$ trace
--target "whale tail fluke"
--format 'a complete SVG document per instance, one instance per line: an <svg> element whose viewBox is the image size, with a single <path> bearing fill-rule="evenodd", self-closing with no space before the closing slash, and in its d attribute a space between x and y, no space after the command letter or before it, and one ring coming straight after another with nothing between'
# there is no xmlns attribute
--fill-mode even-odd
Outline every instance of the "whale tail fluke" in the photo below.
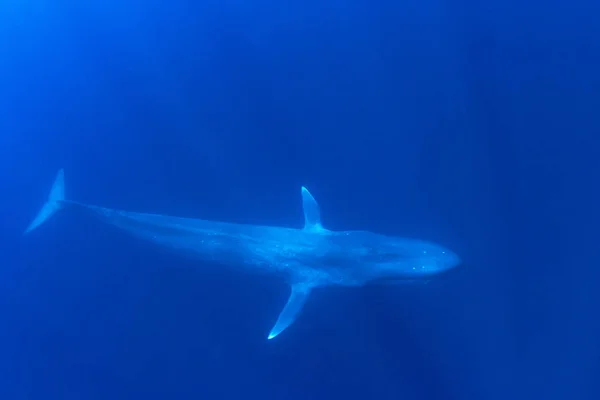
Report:
<svg viewBox="0 0 600 400"><path fill-rule="evenodd" d="M41 225L54 215L61 207L62 203L65 199L64 182L64 170L60 169L52 186L48 199L23 234L26 234L32 231Z"/></svg>

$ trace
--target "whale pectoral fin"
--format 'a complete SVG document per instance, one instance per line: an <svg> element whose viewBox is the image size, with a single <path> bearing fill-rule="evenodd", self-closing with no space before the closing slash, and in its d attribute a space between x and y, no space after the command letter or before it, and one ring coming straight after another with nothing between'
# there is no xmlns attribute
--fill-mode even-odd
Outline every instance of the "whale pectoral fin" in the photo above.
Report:
<svg viewBox="0 0 600 400"><path fill-rule="evenodd" d="M307 284L296 284L291 287L290 296L286 305L280 314L276 323L269 334L268 339L272 339L276 337L294 322L302 309L312 289L312 286Z"/></svg>
<svg viewBox="0 0 600 400"><path fill-rule="evenodd" d="M302 187L302 194L303 208L305 219L305 223L304 230L314 230L319 231L324 229L321 224L320 211L319 206L315 199L310 193L306 187Z"/></svg>

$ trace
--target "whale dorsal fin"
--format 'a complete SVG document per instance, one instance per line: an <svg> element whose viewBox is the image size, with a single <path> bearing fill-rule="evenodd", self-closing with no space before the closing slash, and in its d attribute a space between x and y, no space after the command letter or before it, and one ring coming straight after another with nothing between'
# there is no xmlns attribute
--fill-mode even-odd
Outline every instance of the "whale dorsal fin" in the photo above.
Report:
<svg viewBox="0 0 600 400"><path fill-rule="evenodd" d="M320 211L319 206L315 199L310 193L307 188L303 186L301 192L302 190L303 212L304 210L305 221L304 230L319 231L325 230L324 229L321 224Z"/></svg>
<svg viewBox="0 0 600 400"><path fill-rule="evenodd" d="M312 285L305 283L299 283L291 286L291 292L287 302L280 314L277 321L268 336L268 339L272 339L276 337L293 323L302 309L313 287Z"/></svg>

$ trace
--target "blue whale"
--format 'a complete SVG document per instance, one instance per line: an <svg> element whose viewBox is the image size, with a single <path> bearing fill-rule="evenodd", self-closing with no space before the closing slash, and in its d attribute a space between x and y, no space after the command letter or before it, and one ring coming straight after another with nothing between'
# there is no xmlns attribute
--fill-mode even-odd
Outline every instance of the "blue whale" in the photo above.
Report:
<svg viewBox="0 0 600 400"><path fill-rule="evenodd" d="M460 259L455 253L441 246L422 240L386 236L366 231L332 231L322 227L318 203L304 186L301 190L305 222L302 229L242 224L132 212L106 208L65 199L64 171L60 169L46 202L25 231L29 233L40 226L59 210L76 208L96 216L101 220L124 230L138 237L172 249L200 260L277 276L283 279L291 288L290 296L268 336L272 340L294 322L314 288L332 286L362 286L374 282L409 283L427 282L432 276L460 265Z"/></svg>

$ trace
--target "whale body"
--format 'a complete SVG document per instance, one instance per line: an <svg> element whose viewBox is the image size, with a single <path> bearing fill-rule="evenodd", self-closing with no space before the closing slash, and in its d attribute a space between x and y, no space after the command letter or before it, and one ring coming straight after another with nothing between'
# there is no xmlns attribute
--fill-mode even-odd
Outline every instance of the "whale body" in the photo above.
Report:
<svg viewBox="0 0 600 400"><path fill-rule="evenodd" d="M139 238L150 241L202 261L278 276L291 287L290 296L267 338L272 340L294 322L314 288L332 286L361 286L374 282L413 283L426 282L433 276L460 265L460 259L455 253L439 245L423 240L387 236L367 231L333 231L322 227L319 206L306 187L301 188L302 201L305 221L302 229L244 224L132 212L96 206L66 199L64 172L62 168L58 173L46 202L25 231L29 233L40 226L59 210L79 209L90 214Z"/></svg>

